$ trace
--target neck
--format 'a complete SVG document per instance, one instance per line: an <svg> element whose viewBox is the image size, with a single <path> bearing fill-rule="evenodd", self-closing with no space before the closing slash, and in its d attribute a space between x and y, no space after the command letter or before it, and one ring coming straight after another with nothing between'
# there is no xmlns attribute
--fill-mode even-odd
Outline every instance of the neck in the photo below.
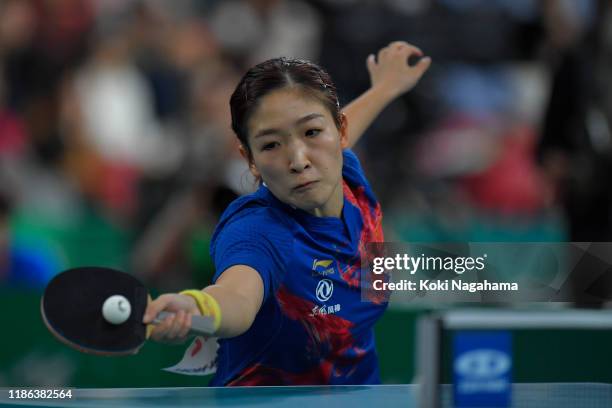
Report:
<svg viewBox="0 0 612 408"><path fill-rule="evenodd" d="M307 211L311 214L317 217L333 217L340 218L341 216L344 203L344 199L342 185L341 181L336 187L327 203L320 207Z"/></svg>

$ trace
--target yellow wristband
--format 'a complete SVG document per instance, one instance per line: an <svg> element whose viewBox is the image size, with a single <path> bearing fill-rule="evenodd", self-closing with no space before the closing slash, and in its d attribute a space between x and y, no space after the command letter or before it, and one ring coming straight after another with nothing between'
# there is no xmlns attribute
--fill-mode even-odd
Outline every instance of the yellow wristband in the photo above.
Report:
<svg viewBox="0 0 612 408"><path fill-rule="evenodd" d="M181 295L186 295L191 297L195 300L198 307L202 316L209 316L213 318L214 330L217 331L220 326L221 322L221 311L218 302L209 294L196 289L191 289L180 292Z"/></svg>

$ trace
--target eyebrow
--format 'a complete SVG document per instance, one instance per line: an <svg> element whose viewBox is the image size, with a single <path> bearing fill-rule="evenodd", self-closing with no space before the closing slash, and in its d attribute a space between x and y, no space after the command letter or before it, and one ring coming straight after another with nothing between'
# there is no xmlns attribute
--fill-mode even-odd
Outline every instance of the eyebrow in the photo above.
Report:
<svg viewBox="0 0 612 408"><path fill-rule="evenodd" d="M307 122L313 119L319 118L323 118L325 116L324 115L317 113L311 113L295 121L294 126L296 126ZM280 130L275 128L270 128L268 129L264 129L256 133L254 137L255 138L273 134L280 133Z"/></svg>

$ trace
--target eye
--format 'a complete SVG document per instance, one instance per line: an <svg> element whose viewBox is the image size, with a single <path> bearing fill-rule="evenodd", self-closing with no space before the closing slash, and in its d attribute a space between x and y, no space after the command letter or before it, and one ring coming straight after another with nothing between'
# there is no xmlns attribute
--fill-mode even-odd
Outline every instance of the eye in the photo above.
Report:
<svg viewBox="0 0 612 408"><path fill-rule="evenodd" d="M321 131L320 129L308 129L305 133L306 136L309 137L313 137L318 135Z"/></svg>
<svg viewBox="0 0 612 408"><path fill-rule="evenodd" d="M272 150L278 146L279 145L278 142L272 142L264 144L261 148L262 151L267 151Z"/></svg>

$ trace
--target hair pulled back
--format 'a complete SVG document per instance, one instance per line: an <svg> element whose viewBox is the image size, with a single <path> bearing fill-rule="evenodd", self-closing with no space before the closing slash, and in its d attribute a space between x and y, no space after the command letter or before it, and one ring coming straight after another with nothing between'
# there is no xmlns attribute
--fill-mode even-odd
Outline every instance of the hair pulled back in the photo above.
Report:
<svg viewBox="0 0 612 408"><path fill-rule="evenodd" d="M248 142L248 134L247 123L262 97L275 90L287 87L294 87L300 89L316 98L329 110L337 128L341 127L341 114L336 89L328 73L316 64L302 59L294 59L282 57L269 60L256 65L249 69L237 86L230 99L230 105L232 121L232 128L251 159L251 152Z"/></svg>

